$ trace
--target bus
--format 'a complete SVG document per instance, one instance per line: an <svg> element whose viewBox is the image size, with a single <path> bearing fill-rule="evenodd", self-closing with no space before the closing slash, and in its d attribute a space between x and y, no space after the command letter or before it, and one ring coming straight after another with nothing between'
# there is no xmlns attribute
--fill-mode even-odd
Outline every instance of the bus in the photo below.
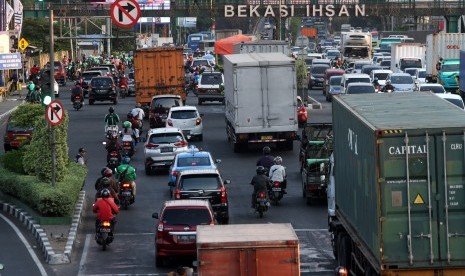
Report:
<svg viewBox="0 0 465 276"><path fill-rule="evenodd" d="M213 54L215 50L215 40L202 40L199 44L199 49L204 52L211 51Z"/></svg>
<svg viewBox="0 0 465 276"><path fill-rule="evenodd" d="M414 41L414 39L404 35L392 35L386 38L382 38L379 45L381 53L382 52L386 52L390 53L391 51L391 44L398 43L413 43Z"/></svg>
<svg viewBox="0 0 465 276"><path fill-rule="evenodd" d="M187 42L188 48L192 49L192 51L197 51L195 50L199 49L200 43L204 38L204 35L199 33L194 33L196 34L190 34L188 37Z"/></svg>

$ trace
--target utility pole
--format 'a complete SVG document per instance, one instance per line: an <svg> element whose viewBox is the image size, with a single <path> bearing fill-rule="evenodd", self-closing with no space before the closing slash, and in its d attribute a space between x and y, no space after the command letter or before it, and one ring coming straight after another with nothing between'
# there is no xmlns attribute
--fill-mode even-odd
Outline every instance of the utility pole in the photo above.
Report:
<svg viewBox="0 0 465 276"><path fill-rule="evenodd" d="M50 42L50 76L49 95L51 98L51 100L54 100L54 80L55 82L54 75L54 31L53 27L54 15L53 11L50 6L49 16L50 24L49 30ZM55 186L56 184L56 147L55 126L49 126L51 129L51 148L52 170L52 185Z"/></svg>

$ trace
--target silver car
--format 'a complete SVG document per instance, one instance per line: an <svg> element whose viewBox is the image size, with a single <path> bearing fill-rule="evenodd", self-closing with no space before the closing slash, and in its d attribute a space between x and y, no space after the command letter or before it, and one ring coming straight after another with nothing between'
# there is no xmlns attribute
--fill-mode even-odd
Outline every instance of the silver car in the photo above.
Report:
<svg viewBox="0 0 465 276"><path fill-rule="evenodd" d="M177 153L188 152L188 143L183 134L182 130L174 127L169 128L160 128L150 129L147 134L147 139L144 146L144 155L145 171L148 176L154 168L169 168L172 164Z"/></svg>
<svg viewBox="0 0 465 276"><path fill-rule="evenodd" d="M394 92L397 92L412 91L416 90L416 85L411 75L407 73L392 73L387 77L386 81L390 81L391 83L394 87Z"/></svg>

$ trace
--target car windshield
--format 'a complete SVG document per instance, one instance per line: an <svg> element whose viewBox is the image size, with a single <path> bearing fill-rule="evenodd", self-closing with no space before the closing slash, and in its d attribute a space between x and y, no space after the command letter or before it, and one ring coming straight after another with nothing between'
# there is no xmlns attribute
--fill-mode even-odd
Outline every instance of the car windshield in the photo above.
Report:
<svg viewBox="0 0 465 276"><path fill-rule="evenodd" d="M196 110L181 110L177 111L172 111L170 118L173 119L190 119L197 118L197 114Z"/></svg>
<svg viewBox="0 0 465 276"><path fill-rule="evenodd" d="M415 74L416 70L414 69L408 69L407 71L407 69L403 72L410 74L411 76L415 76Z"/></svg>
<svg viewBox="0 0 465 276"><path fill-rule="evenodd" d="M93 78L92 81L92 86L111 86L113 83L111 78Z"/></svg>
<svg viewBox="0 0 465 276"><path fill-rule="evenodd" d="M185 207L183 208L171 208L165 209L161 220L164 224L173 225L187 225L191 226L196 225L206 225L210 224L212 218L208 210L204 208L191 208Z"/></svg>
<svg viewBox="0 0 465 276"><path fill-rule="evenodd" d="M401 71L402 69L411 67L412 68L422 68L421 59L401 59L400 63L400 67Z"/></svg>
<svg viewBox="0 0 465 276"><path fill-rule="evenodd" d="M386 80L387 76L388 78L389 73L375 73L374 76L376 78L378 78L378 80Z"/></svg>
<svg viewBox="0 0 465 276"><path fill-rule="evenodd" d="M27 129L19 127L14 124L14 121L10 120L7 125L7 131L20 132L24 132L33 131L33 127L31 127Z"/></svg>
<svg viewBox="0 0 465 276"><path fill-rule="evenodd" d="M218 189L221 185L220 179L219 179L218 175L214 174L203 174L199 175L186 175L181 177L180 184L180 188L185 191L192 190L211 190Z"/></svg>
<svg viewBox="0 0 465 276"><path fill-rule="evenodd" d="M462 100L458 99L453 99L447 98L445 99L458 107L462 109L465 109L464 104L464 102Z"/></svg>
<svg viewBox="0 0 465 276"><path fill-rule="evenodd" d="M426 76L426 71L419 71L418 74L418 78L425 78Z"/></svg>
<svg viewBox="0 0 465 276"><path fill-rule="evenodd" d="M94 77L97 77L101 75L100 73L85 73L85 71L82 75L85 80L90 80Z"/></svg>
<svg viewBox="0 0 465 276"><path fill-rule="evenodd" d="M344 56L347 57L357 57L364 58L368 57L368 48L358 48L346 47L344 51Z"/></svg>
<svg viewBox="0 0 465 276"><path fill-rule="evenodd" d="M102 71L106 73L109 73L110 71L110 69L106 67L95 67L90 69L95 70L97 70Z"/></svg>
<svg viewBox="0 0 465 276"><path fill-rule="evenodd" d="M220 84L223 82L221 74L213 74L203 73L201 76L200 84L212 85L215 85Z"/></svg>
<svg viewBox="0 0 465 276"><path fill-rule="evenodd" d="M176 98L155 98L152 103L152 108L161 108L159 107L169 108L174 107L181 106L180 99Z"/></svg>
<svg viewBox="0 0 465 276"><path fill-rule="evenodd" d="M324 74L326 70L326 69L330 68L326 66L316 66L311 69L312 74Z"/></svg>
<svg viewBox="0 0 465 276"><path fill-rule="evenodd" d="M340 85L342 77L331 77L329 82L331 86L332 85Z"/></svg>
<svg viewBox="0 0 465 276"><path fill-rule="evenodd" d="M347 88L347 94L360 94L371 93L375 93L375 91L374 87L370 86L352 86Z"/></svg>
<svg viewBox="0 0 465 276"><path fill-rule="evenodd" d="M441 71L444 72L454 72L459 71L459 64L445 64L441 66Z"/></svg>
<svg viewBox="0 0 465 276"><path fill-rule="evenodd" d="M338 51L328 51L327 56L330 57L328 56L334 57L338 57L340 56L340 52Z"/></svg>
<svg viewBox="0 0 465 276"><path fill-rule="evenodd" d="M131 72L128 74L128 78L130 79L134 79L134 74L135 73Z"/></svg>
<svg viewBox="0 0 465 276"><path fill-rule="evenodd" d="M193 64L194 68L196 66L207 66L209 65L207 60L201 59L203 60L195 60L194 59Z"/></svg>
<svg viewBox="0 0 465 276"><path fill-rule="evenodd" d="M411 76L391 76L391 83L396 84L413 84L413 80Z"/></svg>
<svg viewBox="0 0 465 276"><path fill-rule="evenodd" d="M390 67L391 63L391 61L389 60L384 60L382 61L381 61L380 65L382 66L386 66Z"/></svg>
<svg viewBox="0 0 465 276"><path fill-rule="evenodd" d="M350 83L362 82L363 83L371 83L370 78L348 78L346 81L346 85L348 85Z"/></svg>
<svg viewBox="0 0 465 276"><path fill-rule="evenodd" d="M441 86L421 86L420 89L420 91L431 91L435 93L444 93L445 91L443 87Z"/></svg>
<svg viewBox="0 0 465 276"><path fill-rule="evenodd" d="M180 133L174 132L176 133L164 133L152 134L149 139L148 143L153 144L170 144L179 142L183 141L183 138Z"/></svg>
<svg viewBox="0 0 465 276"><path fill-rule="evenodd" d="M354 69L362 69L363 66L368 65L368 63L355 63L354 65Z"/></svg>
<svg viewBox="0 0 465 276"><path fill-rule="evenodd" d="M211 165L210 158L208 157L201 157L189 156L191 157L186 157L178 158L177 165L179 167L185 167L204 166L209 166Z"/></svg>

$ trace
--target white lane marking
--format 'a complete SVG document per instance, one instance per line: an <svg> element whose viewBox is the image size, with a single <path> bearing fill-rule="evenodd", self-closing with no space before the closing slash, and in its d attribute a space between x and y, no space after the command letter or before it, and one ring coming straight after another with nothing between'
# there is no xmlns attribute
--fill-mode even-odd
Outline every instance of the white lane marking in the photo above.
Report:
<svg viewBox="0 0 465 276"><path fill-rule="evenodd" d="M42 276L47 276L47 274L42 264L38 258L36 254L25 238L20 231L13 222L12 222L7 218L4 215L0 214L0 217L4 220L11 226L26 248L37 266Z"/></svg>
<svg viewBox="0 0 465 276"><path fill-rule="evenodd" d="M83 275L82 271L87 258L87 256L89 248L90 241L92 234L87 234L86 237L84 246L83 251L80 262L79 267L78 275Z"/></svg>
<svg viewBox="0 0 465 276"><path fill-rule="evenodd" d="M160 273L157 273L153 274L89 274L84 276L151 276L162 275L166 275L166 273L158 274Z"/></svg>
<svg viewBox="0 0 465 276"><path fill-rule="evenodd" d="M327 231L329 230L327 229L295 229L293 230L297 232L301 231L304 232L302 231L312 232Z"/></svg>
<svg viewBox="0 0 465 276"><path fill-rule="evenodd" d="M155 233L151 232L147 232L143 233L115 233L114 236L129 236L144 235L155 235Z"/></svg>

